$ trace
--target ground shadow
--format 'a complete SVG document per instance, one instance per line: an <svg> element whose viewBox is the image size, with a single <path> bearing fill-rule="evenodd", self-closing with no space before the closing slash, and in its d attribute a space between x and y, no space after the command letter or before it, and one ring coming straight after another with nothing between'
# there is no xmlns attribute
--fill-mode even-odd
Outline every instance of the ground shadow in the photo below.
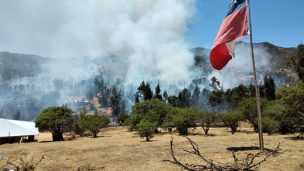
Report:
<svg viewBox="0 0 304 171"><path fill-rule="evenodd" d="M151 143L156 141L158 140L152 140L146 141L144 140L139 142L146 143Z"/></svg>
<svg viewBox="0 0 304 171"><path fill-rule="evenodd" d="M233 152L248 151L255 151L259 150L259 147L255 146L249 146L247 147L228 147L227 150ZM263 149L268 152L273 152L274 150L266 148Z"/></svg>
<svg viewBox="0 0 304 171"><path fill-rule="evenodd" d="M96 138L108 137L112 137L113 136L103 135L98 135Z"/></svg>
<svg viewBox="0 0 304 171"><path fill-rule="evenodd" d="M284 139L292 140L297 141L304 141L304 137L294 136L290 137L284 137Z"/></svg>

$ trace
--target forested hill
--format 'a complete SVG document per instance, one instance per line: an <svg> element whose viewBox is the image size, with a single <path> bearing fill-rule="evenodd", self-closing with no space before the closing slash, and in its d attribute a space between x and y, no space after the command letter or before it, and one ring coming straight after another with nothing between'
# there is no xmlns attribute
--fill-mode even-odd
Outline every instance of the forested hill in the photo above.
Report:
<svg viewBox="0 0 304 171"><path fill-rule="evenodd" d="M42 71L41 64L51 59L43 57L27 54L21 54L5 52L0 52L0 80L5 81L17 78L26 77L32 77L36 75L40 72Z"/></svg>
<svg viewBox="0 0 304 171"><path fill-rule="evenodd" d="M256 61L257 64L261 63L261 60L268 62L261 68L257 71L262 75L268 74L273 76L275 79L279 79L287 81L296 77L296 74L294 70L294 65L293 58L297 51L297 47L292 47L286 48L277 46L267 42L260 43L255 43L254 45ZM210 50L205 48L198 47L190 50L194 53L195 63L195 67L201 68L203 77L210 74L213 70L211 67L209 60L209 56ZM245 48L245 52L250 58L250 44L243 42L238 42L236 46L236 52L241 51ZM238 68L235 68L235 72L238 72L241 76L245 73L239 72ZM243 66L241 65L237 67L249 67L247 66ZM252 63L251 62L251 57L248 62ZM239 60L238 58L233 60Z"/></svg>
<svg viewBox="0 0 304 171"><path fill-rule="evenodd" d="M44 57L28 54L21 54L6 52L0 52L0 80L5 81L18 78L25 77L32 77L41 72L43 72L41 65L44 63L52 61L51 58ZM296 52L296 47L286 48L280 47L266 42L254 44L255 49L263 49L271 55L262 56L258 53L256 53L256 58L270 58L267 60L271 61L271 71L272 75L282 75L285 77L294 77L295 75L292 69L293 63L292 58ZM214 70L210 67L209 56L210 50L205 48L192 48L191 51L194 55L195 63L193 64L194 68L199 69L202 73L202 77L206 76ZM249 48L249 43L240 42L236 45L241 48L241 47Z"/></svg>

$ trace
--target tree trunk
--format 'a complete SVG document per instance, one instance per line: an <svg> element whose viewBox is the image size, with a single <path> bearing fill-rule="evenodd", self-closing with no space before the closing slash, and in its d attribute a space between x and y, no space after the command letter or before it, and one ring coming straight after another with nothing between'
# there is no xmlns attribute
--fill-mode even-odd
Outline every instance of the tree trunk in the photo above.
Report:
<svg viewBox="0 0 304 171"><path fill-rule="evenodd" d="M97 132L92 132L93 139L94 138L98 137L97 136Z"/></svg>
<svg viewBox="0 0 304 171"><path fill-rule="evenodd" d="M204 132L207 136L208 134L209 128L205 128L207 129L204 129Z"/></svg>
<svg viewBox="0 0 304 171"><path fill-rule="evenodd" d="M63 141L64 140L63 137L62 132L54 132L53 134L52 132L53 140L54 141Z"/></svg>
<svg viewBox="0 0 304 171"><path fill-rule="evenodd" d="M209 127L208 128L207 124L203 124L202 127L204 131L205 135L208 135Z"/></svg>
<svg viewBox="0 0 304 171"><path fill-rule="evenodd" d="M234 134L237 130L238 129L234 126L231 126L231 133Z"/></svg>
<svg viewBox="0 0 304 171"><path fill-rule="evenodd" d="M146 137L146 141L148 142L149 141L149 137L147 135Z"/></svg>

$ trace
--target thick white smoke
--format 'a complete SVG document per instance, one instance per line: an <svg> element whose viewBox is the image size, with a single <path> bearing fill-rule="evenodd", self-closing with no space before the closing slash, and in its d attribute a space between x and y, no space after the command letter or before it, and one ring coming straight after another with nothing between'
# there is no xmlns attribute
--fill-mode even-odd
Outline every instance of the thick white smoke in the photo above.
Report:
<svg viewBox="0 0 304 171"><path fill-rule="evenodd" d="M240 85L238 84L243 84L247 85L249 83L254 84L253 79L253 70L252 63L251 50L249 44L242 43L238 43L236 47L236 54L234 58L229 62L225 68L220 71L214 71L208 76L210 80L214 76L220 80L223 85L225 89L234 87ZM262 84L263 76L272 70L272 66L271 61L272 56L265 48L257 45L254 49L256 66L257 74L257 78L260 84Z"/></svg>
<svg viewBox="0 0 304 171"><path fill-rule="evenodd" d="M123 72L115 72L123 75L117 76L125 79L126 84L138 85L140 81L145 80L151 81L156 79L165 85L174 84L191 81L191 73L188 68L193 64L193 58L187 49L190 49L184 39L184 33L187 28L187 22L192 15L194 10L194 0L114 0L90 0L86 1L78 0L63 0L58 1L48 0L44 1L38 0L12 0L8 1L0 1L0 50L7 51L40 55L62 58L84 56L101 58L105 59L111 55L115 57L118 62L123 61L122 65L112 65L117 68L111 70L122 70ZM73 71L63 71L65 75L73 74ZM104 67L109 67L110 63L104 63ZM55 66L50 68L59 71Z"/></svg>
<svg viewBox="0 0 304 171"><path fill-rule="evenodd" d="M55 87L66 82L71 84L90 79L101 67L106 73L106 81L113 82L118 78L123 81L126 93L135 93L130 91L139 85L141 81L148 81L153 83L160 82L162 90L172 85L179 87L186 86L194 77L190 67L193 65L193 55L189 52L190 48L184 38L184 34L187 30L187 24L194 12L195 0L84 0L8 0L10 1L0 0L0 51L7 51L15 53L32 54L51 58L43 64L41 73L34 77L12 78L9 83L11 88L17 87L30 98L32 103L38 106L59 105L65 102L66 97L71 95L69 88L61 89ZM19 103L14 94L9 93L0 98L0 102L10 102L14 104ZM11 115L11 108L3 109L0 105L0 111L6 115ZM27 88L23 89L24 85L35 85L33 89ZM55 86L54 80L60 80ZM22 104L20 110L27 104ZM85 91L78 90L85 95ZM31 113L32 109L26 112ZM45 101L38 100L43 98ZM61 91L56 93L57 89Z"/></svg>

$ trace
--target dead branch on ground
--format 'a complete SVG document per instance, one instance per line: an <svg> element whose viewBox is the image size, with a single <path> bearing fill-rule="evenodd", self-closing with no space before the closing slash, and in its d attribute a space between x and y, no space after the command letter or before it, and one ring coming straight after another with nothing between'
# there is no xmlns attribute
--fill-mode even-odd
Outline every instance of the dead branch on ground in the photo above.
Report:
<svg viewBox="0 0 304 171"><path fill-rule="evenodd" d="M184 148L184 151L199 158L203 162L200 164L190 164L184 163L176 157L176 154L174 149L173 138L170 142L170 149L171 155L173 160L163 160L163 161L172 163L190 171L254 171L258 169L260 165L266 161L269 157L273 157L279 155L281 150L280 148L280 144L273 150L269 150L261 152L259 152L255 154L250 153L246 155L247 156L243 159L239 159L234 152L232 154L234 161L233 163L222 163L208 158L202 154L197 144L190 139L191 138L186 137L188 141L192 147L192 151L186 150Z"/></svg>

